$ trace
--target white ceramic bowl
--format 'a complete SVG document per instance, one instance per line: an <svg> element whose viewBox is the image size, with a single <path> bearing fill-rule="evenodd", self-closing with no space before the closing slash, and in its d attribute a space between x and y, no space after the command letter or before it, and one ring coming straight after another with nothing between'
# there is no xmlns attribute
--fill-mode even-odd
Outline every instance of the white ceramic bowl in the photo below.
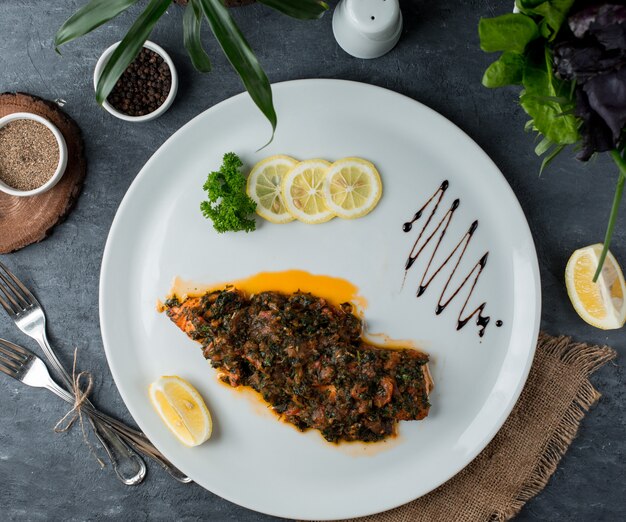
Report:
<svg viewBox="0 0 626 522"><path fill-rule="evenodd" d="M152 120L158 117L166 111L172 104L176 96L178 85L178 78L176 69L171 58L163 48L156 44L150 41L146 41L143 46L149 49L160 55L169 67L171 75L171 85L170 90L166 99L160 107L154 111L148 114L140 116L131 116L123 113L117 110L105 100L102 105L111 114L120 119L131 122L143 122ZM98 81L106 64L113 52L120 43L118 42L106 49L97 62L94 72L94 89L96 89Z"/></svg>
<svg viewBox="0 0 626 522"><path fill-rule="evenodd" d="M33 120L46 126L52 133L56 139L59 151L59 159L57 167L51 178L45 183L38 188L26 191L16 189L0 181L0 190L10 195L23 197L41 194L49 190L55 186L62 177L66 168L68 156L67 146L64 137L57 127L48 120L38 115L21 111L20 113L13 113L0 118L0 129L12 121L21 120Z"/></svg>

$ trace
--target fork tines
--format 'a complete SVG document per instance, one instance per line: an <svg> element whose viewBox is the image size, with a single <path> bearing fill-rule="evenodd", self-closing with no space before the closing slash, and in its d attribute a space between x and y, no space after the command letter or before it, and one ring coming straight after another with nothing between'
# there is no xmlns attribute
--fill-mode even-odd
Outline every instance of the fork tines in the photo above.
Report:
<svg viewBox="0 0 626 522"><path fill-rule="evenodd" d="M7 313L12 316L20 313L36 303L36 299L21 281L15 276L11 272L1 261L0 264L0 303Z"/></svg>
<svg viewBox="0 0 626 522"><path fill-rule="evenodd" d="M0 338L0 370L9 375L13 376L21 369L22 365L28 361L29 357L28 352L19 346Z"/></svg>

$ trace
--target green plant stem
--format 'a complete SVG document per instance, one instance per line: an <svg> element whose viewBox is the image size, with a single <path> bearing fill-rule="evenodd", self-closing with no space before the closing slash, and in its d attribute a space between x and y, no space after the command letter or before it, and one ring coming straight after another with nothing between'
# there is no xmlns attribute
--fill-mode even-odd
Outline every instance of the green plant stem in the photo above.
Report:
<svg viewBox="0 0 626 522"><path fill-rule="evenodd" d="M619 169L619 176L615 192L608 224L605 236L603 247L598 264L598 266L592 281L596 282L600 274L607 254L609 250L614 228L617 218L619 207L621 201L626 179L626 161L623 157L617 150L612 150L610 154Z"/></svg>

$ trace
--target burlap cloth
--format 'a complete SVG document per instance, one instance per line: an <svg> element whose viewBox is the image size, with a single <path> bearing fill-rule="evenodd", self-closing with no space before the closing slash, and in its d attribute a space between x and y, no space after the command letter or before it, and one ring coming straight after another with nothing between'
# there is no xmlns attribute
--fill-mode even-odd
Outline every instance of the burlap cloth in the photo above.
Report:
<svg viewBox="0 0 626 522"><path fill-rule="evenodd" d="M429 494L401 507L381 514L355 519L362 522L485 522L509 520L517 514L525 503L544 488L576 434L581 420L601 395L589 382L589 375L617 355L612 348L576 343L567 337L554 337L541 333L535 357L526 386L510 416L493 440L477 458L455 477Z"/></svg>

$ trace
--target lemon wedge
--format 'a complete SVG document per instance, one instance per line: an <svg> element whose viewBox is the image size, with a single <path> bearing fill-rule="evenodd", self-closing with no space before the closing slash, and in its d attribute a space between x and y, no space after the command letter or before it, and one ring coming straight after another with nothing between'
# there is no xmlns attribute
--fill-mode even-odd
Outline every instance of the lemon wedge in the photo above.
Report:
<svg viewBox="0 0 626 522"><path fill-rule="evenodd" d="M280 224L293 221L294 217L286 209L281 190L283 178L298 162L289 156L281 155L274 155L263 160L255 165L249 175L247 182L247 193L257 204L256 212L265 219L273 223Z"/></svg>
<svg viewBox="0 0 626 522"><path fill-rule="evenodd" d="M626 323L626 287L622 271L613 255L609 251L597 282L592 282L597 267L603 244L596 244L575 251L570 258L566 267L565 278L568 295L578 315L585 321L595 327L606 330L620 328Z"/></svg>
<svg viewBox="0 0 626 522"><path fill-rule="evenodd" d="M162 376L150 385L149 392L151 403L161 418L176 437L185 445L191 447L199 445L206 441L210 436L212 431L212 421L210 413L203 399L197 390L183 378L176 376Z"/></svg>
<svg viewBox="0 0 626 522"><path fill-rule="evenodd" d="M282 181L282 193L287 210L294 217L300 221L311 224L321 223L332 219L335 215L326 205L323 187L328 167L331 165L328 161L320 159L301 161L289 171Z"/></svg>
<svg viewBox="0 0 626 522"><path fill-rule="evenodd" d="M377 204L382 194L382 183L379 173L372 163L362 158L343 158L333 163L327 173L324 184L324 193L327 206L339 217L346 219L354 219L368 214Z"/></svg>

